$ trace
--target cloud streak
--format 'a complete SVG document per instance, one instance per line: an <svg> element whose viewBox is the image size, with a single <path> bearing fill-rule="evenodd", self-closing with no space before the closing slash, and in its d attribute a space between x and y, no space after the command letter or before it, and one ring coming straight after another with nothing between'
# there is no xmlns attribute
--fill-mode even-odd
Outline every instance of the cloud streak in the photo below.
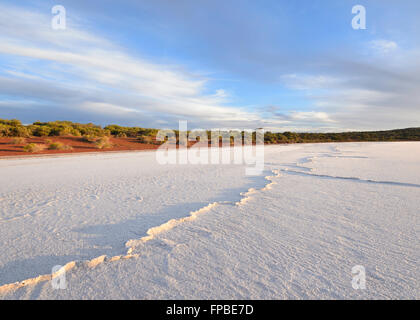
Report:
<svg viewBox="0 0 420 320"><path fill-rule="evenodd" d="M0 92L4 95L30 98L51 103L60 103L60 107L77 110L83 112L123 117L128 113L140 120L143 113L155 113L157 120L161 114L175 118L193 118L198 123L204 119L208 122L242 121L245 123L259 120L257 115L237 108L223 106L226 94L222 88L212 93L205 93L207 80L200 76L194 76L176 66L159 65L131 55L106 40L79 30L63 31L63 40L54 34L57 32L46 28L39 30L40 26L48 25L46 16L29 13L20 9L2 6L0 10L3 14L0 18L5 18L0 27L1 34L0 53L5 57L19 57L19 69L25 69L26 73L21 72L18 68L3 68L3 72L8 75L0 78L1 87ZM94 39L94 46L84 44ZM34 37L32 37L32 30L37 30Z"/></svg>

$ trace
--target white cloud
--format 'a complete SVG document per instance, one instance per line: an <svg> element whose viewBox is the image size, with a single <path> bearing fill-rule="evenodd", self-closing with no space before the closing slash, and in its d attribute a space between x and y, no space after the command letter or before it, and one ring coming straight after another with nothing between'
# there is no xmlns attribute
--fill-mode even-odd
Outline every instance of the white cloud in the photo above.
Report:
<svg viewBox="0 0 420 320"><path fill-rule="evenodd" d="M316 120L324 122L334 122L329 116L326 112L322 112L310 111L307 112L303 111L295 111L291 112L290 117L293 120Z"/></svg>
<svg viewBox="0 0 420 320"><path fill-rule="evenodd" d="M420 127L420 76L420 51L415 49L409 50L403 50L395 43L391 41L375 41L370 44L375 47L376 55L362 55L351 57L346 60L339 58L326 62L321 73L305 74L287 74L282 77L283 83L288 87L303 92L308 103L315 109L308 113L291 114L290 118L297 121L304 118L309 117L315 122L322 119L325 112L325 123L331 122L336 130L368 130L413 127Z"/></svg>
<svg viewBox="0 0 420 320"><path fill-rule="evenodd" d="M300 57L292 57L290 67L279 73L275 67L276 63L286 64L275 55L275 59L258 58L258 63L263 63L270 72L284 75L276 78L281 81L280 89L288 88L284 98L294 95L300 100L306 100L304 111L291 104L280 112L231 106L230 92L223 87L209 92L210 79L202 74L192 73L178 65L162 65L134 54L89 30L83 21L67 20L67 30L53 31L50 26L51 15L31 12L0 3L0 95L8 97L0 101L2 111L12 107L18 109L36 105L32 110L41 116L44 103L50 107L47 112L61 108L66 111L63 117L75 113L107 119L143 121L143 125L163 124L173 126L178 119L185 119L199 127L227 127L248 128L265 127L307 131L318 129L328 131L345 128L366 129L401 127L418 124L420 119L420 76L420 50L402 50L396 42L388 40L373 40L360 51L369 49L367 55L358 55L357 50L346 53L337 51L330 56L319 56L304 60Z"/></svg>
<svg viewBox="0 0 420 320"><path fill-rule="evenodd" d="M118 115L130 113L134 113L139 112L138 110L108 103L86 101L81 104L80 107L85 110L90 110L95 112L108 114L113 115Z"/></svg>
<svg viewBox="0 0 420 320"><path fill-rule="evenodd" d="M49 16L34 13L0 4L0 41L0 54L10 58L21 58L14 71L10 66L4 72L12 76L15 82L21 79L27 87L28 81L35 80L31 85L38 98L43 91L40 86L58 87L61 91L78 92L78 104L72 98L70 102L75 109L102 114L136 114L140 117L141 113L148 112L162 113L164 117L183 118L205 123L212 122L242 122L246 124L261 120L258 115L238 107L223 106L228 95L224 89L219 89L212 93L206 93L207 78L191 75L178 66L160 65L129 54L123 49L100 37L78 29L70 24L66 30L55 31L50 28ZM47 78L51 81L35 81ZM29 95L31 91L27 91L23 95ZM96 95L96 99L92 101L92 95ZM48 100L48 95L42 99Z"/></svg>
<svg viewBox="0 0 420 320"><path fill-rule="evenodd" d="M388 40L374 40L369 43L369 44L371 48L378 52L382 54L386 54L398 49L398 46L396 42Z"/></svg>

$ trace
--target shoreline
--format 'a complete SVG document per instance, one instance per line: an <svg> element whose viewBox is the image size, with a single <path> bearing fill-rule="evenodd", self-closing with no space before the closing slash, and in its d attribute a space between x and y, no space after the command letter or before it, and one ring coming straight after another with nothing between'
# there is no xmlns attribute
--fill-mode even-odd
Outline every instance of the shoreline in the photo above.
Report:
<svg viewBox="0 0 420 320"><path fill-rule="evenodd" d="M84 150L45 150L38 153L32 153L22 152L19 154L4 155L8 151L0 151L0 160L23 160L29 158L57 158L73 156L88 155L95 155L105 153L123 153L146 152L152 152L157 150L161 145L147 145L148 147L144 147L145 145L142 145L142 147L134 149L125 149L121 148L111 149L96 149L92 147L90 151ZM263 144L265 147L274 146L301 145L320 144L343 143L384 143L405 142L409 143L414 142L420 142L420 141L416 140L396 140L394 141L344 141L314 142L292 143ZM191 146L188 146L189 149ZM218 147L222 148L223 146ZM208 148L212 148L211 146Z"/></svg>

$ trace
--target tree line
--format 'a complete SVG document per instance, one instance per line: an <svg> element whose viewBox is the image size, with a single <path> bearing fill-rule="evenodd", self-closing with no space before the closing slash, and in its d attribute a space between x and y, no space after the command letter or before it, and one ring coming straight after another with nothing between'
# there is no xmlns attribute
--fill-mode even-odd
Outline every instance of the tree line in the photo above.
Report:
<svg viewBox="0 0 420 320"><path fill-rule="evenodd" d="M140 139L138 141L150 141L155 138L159 130L155 129L138 127L126 127L114 124L103 127L90 123L84 124L67 121L63 121L43 122L37 121L29 125L23 125L20 120L14 119L10 120L4 119L0 119L0 137L28 137L35 136L39 137L56 136L97 137L111 137L109 136L124 138L128 137ZM420 127L413 128L379 131L346 132L334 133L304 133L285 131L287 132L265 132L263 141L267 144L294 143L335 142L379 141L420 141ZM235 133L243 136L245 132ZM178 139L179 132L174 130ZM210 131L207 131L208 136L210 139Z"/></svg>

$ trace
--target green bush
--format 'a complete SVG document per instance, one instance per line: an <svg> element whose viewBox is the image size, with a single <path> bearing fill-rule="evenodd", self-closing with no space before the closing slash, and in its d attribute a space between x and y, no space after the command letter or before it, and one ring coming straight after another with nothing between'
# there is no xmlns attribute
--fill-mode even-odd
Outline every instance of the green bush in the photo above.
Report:
<svg viewBox="0 0 420 320"><path fill-rule="evenodd" d="M15 145L24 144L26 141L26 139L22 137L15 137L11 139L11 143Z"/></svg>
<svg viewBox="0 0 420 320"><path fill-rule="evenodd" d="M115 135L115 136L119 138L127 138L127 134L123 132L120 132Z"/></svg>
<svg viewBox="0 0 420 320"><path fill-rule="evenodd" d="M99 138L93 135L83 135L80 140L84 142L95 143Z"/></svg>
<svg viewBox="0 0 420 320"><path fill-rule="evenodd" d="M25 152L29 152L33 153L41 151L45 149L45 145L32 143L29 143L23 147L23 149Z"/></svg>
<svg viewBox="0 0 420 320"><path fill-rule="evenodd" d="M137 127L125 127L113 124L103 127L90 123L84 124L67 121L63 121L43 122L37 121L30 125L22 125L21 121L14 119L9 120L5 119L0 119L0 137L23 137L38 136L42 137L51 136L68 136L83 137L81 141L86 141L91 143L95 143L102 137L116 136L117 137L130 137L137 138L139 142L146 143L158 143L155 140L158 130L154 129ZM405 129L382 131L361 132L317 133L275 132L265 132L264 142L270 144L279 143L326 142L357 141L420 141L420 128L409 128ZM179 132L175 129L176 138L178 141ZM210 142L210 132L206 131ZM251 140L255 142L255 132ZM244 136L244 132L237 133ZM98 144L108 145L102 142Z"/></svg>
<svg viewBox="0 0 420 320"><path fill-rule="evenodd" d="M11 127L9 131L9 135L11 136L18 137L29 137L30 135L30 133L28 129L24 126L17 126L15 127Z"/></svg>
<svg viewBox="0 0 420 320"><path fill-rule="evenodd" d="M82 136L81 132L77 129L73 128L71 131L71 135L76 137L80 137Z"/></svg>
<svg viewBox="0 0 420 320"><path fill-rule="evenodd" d="M49 136L49 135L51 132L51 128L47 126L43 126L35 125L31 127L32 133L32 135L41 137L45 136Z"/></svg>
<svg viewBox="0 0 420 320"><path fill-rule="evenodd" d="M104 136L104 137L99 138L95 143L96 148L101 149L108 149L113 147L113 145L110 141L109 137Z"/></svg>
<svg viewBox="0 0 420 320"><path fill-rule="evenodd" d="M58 142L53 142L49 144L48 147L49 150L72 150L73 148L71 146L63 144L64 143Z"/></svg>
<svg viewBox="0 0 420 320"><path fill-rule="evenodd" d="M10 126L0 123L0 137L8 137L10 132Z"/></svg>
<svg viewBox="0 0 420 320"><path fill-rule="evenodd" d="M153 144L154 142L152 137L150 136L139 136L137 139L138 142L145 144Z"/></svg>
<svg viewBox="0 0 420 320"><path fill-rule="evenodd" d="M0 124L11 126L22 126L22 124L20 120L14 119L10 120L4 119L0 119Z"/></svg>
<svg viewBox="0 0 420 320"><path fill-rule="evenodd" d="M30 136L30 132L28 131L27 127L23 126L19 120L15 119L10 120L0 119L0 137L28 137Z"/></svg>
<svg viewBox="0 0 420 320"><path fill-rule="evenodd" d="M75 130L71 127L67 126L54 126L50 128L52 129L51 130L49 134L51 136L63 136L72 135L73 130Z"/></svg>

